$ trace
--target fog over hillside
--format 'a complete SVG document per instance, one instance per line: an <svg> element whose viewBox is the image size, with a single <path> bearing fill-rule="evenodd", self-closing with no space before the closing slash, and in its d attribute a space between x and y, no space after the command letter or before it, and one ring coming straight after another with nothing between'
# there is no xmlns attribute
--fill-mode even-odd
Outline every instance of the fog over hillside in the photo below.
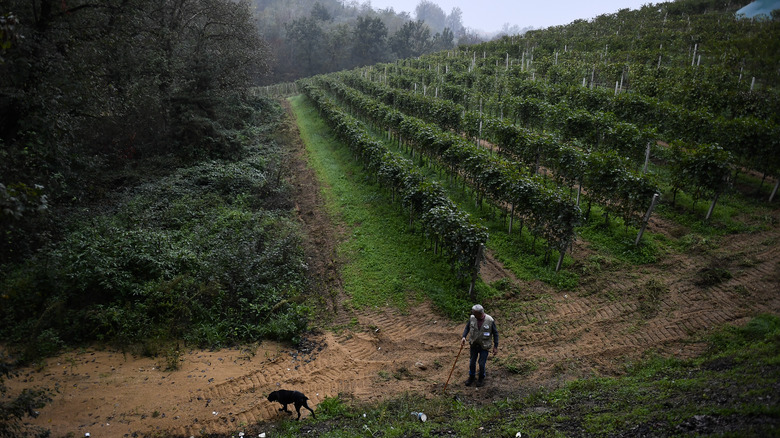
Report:
<svg viewBox="0 0 780 438"><path fill-rule="evenodd" d="M646 2L639 0L603 0L592 2L557 0L549 2L522 2L500 0L484 3L461 0L328 0L253 0L260 33L268 43L274 55L272 75L261 80L263 84L288 81L303 77L381 62L387 62L448 49L461 45L475 44L508 35L522 34L529 30L568 24L578 19L590 20L601 15L628 9L638 9Z"/></svg>

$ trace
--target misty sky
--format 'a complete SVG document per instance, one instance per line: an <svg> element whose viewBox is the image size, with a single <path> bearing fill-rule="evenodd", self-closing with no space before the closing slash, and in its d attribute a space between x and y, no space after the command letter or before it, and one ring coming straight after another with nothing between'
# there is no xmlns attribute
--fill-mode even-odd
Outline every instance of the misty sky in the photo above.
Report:
<svg viewBox="0 0 780 438"><path fill-rule="evenodd" d="M438 4L446 14L450 13L453 7L459 7L463 13L463 23L465 27L488 32L500 31L504 24L517 25L521 28L531 26L538 28L567 24L577 19L589 19L605 13L613 13L621 9L638 9L645 4L656 4L660 1L636 0L430 0L434 3ZM391 7L397 12L405 11L410 13L413 19L415 9L420 0L370 0L371 5L375 10ZM368 2L364 0L360 3Z"/></svg>

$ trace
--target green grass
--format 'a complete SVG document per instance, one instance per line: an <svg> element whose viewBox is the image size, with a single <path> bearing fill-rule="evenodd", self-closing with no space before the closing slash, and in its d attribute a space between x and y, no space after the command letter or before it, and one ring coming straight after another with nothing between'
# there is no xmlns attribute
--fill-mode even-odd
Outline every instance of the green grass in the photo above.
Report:
<svg viewBox="0 0 780 438"><path fill-rule="evenodd" d="M324 185L324 194L330 214L348 229L348 238L337 249L346 262L341 273L345 291L350 297L351 304L358 307L391 305L403 309L427 297L445 313L454 316L462 316L465 309L469 309L468 284L458 281L446 260L441 255L434 255L432 249L420 232L410 232L407 215L397 203L393 203L389 194L380 188L353 158L349 149L337 141L311 104L303 96L290 99L309 157L309 162ZM490 289L480 284L478 294L490 293Z"/></svg>
<svg viewBox="0 0 780 438"><path fill-rule="evenodd" d="M622 219L618 218L610 218L609 223L605 220L603 208L594 204L591 208L590 220L578 229L581 237L595 250L602 254L623 262L636 265L646 264L656 262L665 251L667 244L664 237L646 230L639 245L634 245L639 230L632 226L626 227ZM582 208L587 208L585 203Z"/></svg>

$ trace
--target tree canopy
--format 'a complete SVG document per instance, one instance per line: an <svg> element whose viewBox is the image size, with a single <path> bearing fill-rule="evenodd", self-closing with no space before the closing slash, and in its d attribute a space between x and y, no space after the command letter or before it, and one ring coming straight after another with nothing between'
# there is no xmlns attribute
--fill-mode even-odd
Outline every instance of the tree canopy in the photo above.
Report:
<svg viewBox="0 0 780 438"><path fill-rule="evenodd" d="M106 0L101 2L38 0L31 1L9 0L1 6L0 38L2 50L0 65L0 184L0 222L6 232L0 245L0 262L35 242L26 232L44 217L39 213L47 206L67 204L74 200L86 201L101 196L100 181L104 170L127 164L138 157L171 156L178 160L231 156L239 149L230 128L242 122L228 111L226 103L269 71L269 50L257 33L249 3L224 0Z"/></svg>
<svg viewBox="0 0 780 438"><path fill-rule="evenodd" d="M404 58L453 48L463 36L468 43L483 41L478 35L468 34L462 23L462 11L457 7L448 15L431 0L421 0L415 11L416 21L406 12L396 12L392 7L378 10L371 9L370 2L361 4L356 1L320 0L314 3L299 1L265 0L254 0L260 34L271 43L274 53L271 75L266 77L264 83L278 83L309 76Z"/></svg>

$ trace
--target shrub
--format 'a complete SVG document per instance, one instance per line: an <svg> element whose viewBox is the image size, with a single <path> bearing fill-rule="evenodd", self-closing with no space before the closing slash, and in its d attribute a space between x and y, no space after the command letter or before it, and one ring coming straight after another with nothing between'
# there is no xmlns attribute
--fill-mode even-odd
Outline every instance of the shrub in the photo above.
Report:
<svg viewBox="0 0 780 438"><path fill-rule="evenodd" d="M7 269L0 277L5 302L1 314L0 338L22 346L32 338L34 346L27 349L27 358L52 354L66 344L101 341L122 345L141 344L150 338L162 342L180 339L202 346L213 347L268 338L292 340L306 328L309 310L301 304L300 296L308 286L298 226L290 211L292 205L283 185L270 184L267 177L275 151L272 147L257 150L239 162L205 162L128 191L115 205L98 215L73 216L61 241L40 251L35 258ZM155 348L156 355L165 349Z"/></svg>

